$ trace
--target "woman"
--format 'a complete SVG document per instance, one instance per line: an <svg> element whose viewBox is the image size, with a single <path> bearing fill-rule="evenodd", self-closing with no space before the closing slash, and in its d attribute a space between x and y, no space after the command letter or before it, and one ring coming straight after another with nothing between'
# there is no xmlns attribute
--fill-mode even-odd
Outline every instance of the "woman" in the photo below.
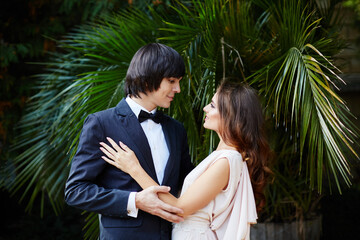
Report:
<svg viewBox="0 0 360 240"><path fill-rule="evenodd" d="M184 221L173 226L172 239L249 239L250 233L250 224L256 223L257 215L256 208L261 209L264 205L264 196L263 191L268 170L267 163L269 148L263 132L263 120L262 111L255 91L246 85L225 82L219 86L210 104L204 107L205 114L204 127L213 130L218 134L220 141L216 149L195 168L185 179L181 194L179 199L167 193L159 194L159 198L171 205L176 206L184 210ZM135 155L127 146L120 142L120 147L110 137L109 140L113 148L104 143L100 149L107 155L102 158L114 166L130 174L139 184L143 188L159 185L142 169Z"/></svg>

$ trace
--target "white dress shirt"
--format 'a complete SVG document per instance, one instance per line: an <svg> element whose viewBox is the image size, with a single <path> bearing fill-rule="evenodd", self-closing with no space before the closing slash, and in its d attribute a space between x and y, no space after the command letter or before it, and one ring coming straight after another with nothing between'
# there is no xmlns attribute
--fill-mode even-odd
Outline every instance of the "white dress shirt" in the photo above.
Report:
<svg viewBox="0 0 360 240"><path fill-rule="evenodd" d="M163 180L165 168L170 154L169 151L162 128L161 124L158 124L153 121L149 119L144 121L140 124L147 138L150 147L154 165L158 181L161 184ZM136 114L137 118L141 110L154 114L156 112L156 108L150 112L140 105L133 100L129 96L125 99L135 116ZM135 204L135 196L136 192L131 192L128 201L127 209L128 211L128 216L137 217L138 210Z"/></svg>

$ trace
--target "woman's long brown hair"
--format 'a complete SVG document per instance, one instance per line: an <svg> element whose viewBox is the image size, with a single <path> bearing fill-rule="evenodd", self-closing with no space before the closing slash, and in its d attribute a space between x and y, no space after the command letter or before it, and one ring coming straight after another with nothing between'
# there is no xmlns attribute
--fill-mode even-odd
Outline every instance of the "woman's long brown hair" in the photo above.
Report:
<svg viewBox="0 0 360 240"><path fill-rule="evenodd" d="M264 189L266 185L268 176L271 172L268 166L268 161L270 150L264 131L264 120L261 105L255 90L248 86L243 84L230 82L224 82L217 88L218 106L220 117L220 127L219 132L224 142L229 145L233 146L241 153L243 158L247 163L258 212L264 207L265 203Z"/></svg>

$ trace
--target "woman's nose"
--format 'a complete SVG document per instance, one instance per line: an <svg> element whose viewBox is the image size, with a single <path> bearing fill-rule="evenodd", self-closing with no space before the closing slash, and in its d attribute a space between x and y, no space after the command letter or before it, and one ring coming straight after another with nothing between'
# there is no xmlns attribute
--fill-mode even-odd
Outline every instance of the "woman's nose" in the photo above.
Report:
<svg viewBox="0 0 360 240"><path fill-rule="evenodd" d="M206 110L208 106L207 104L203 109L204 112L207 112L207 110Z"/></svg>

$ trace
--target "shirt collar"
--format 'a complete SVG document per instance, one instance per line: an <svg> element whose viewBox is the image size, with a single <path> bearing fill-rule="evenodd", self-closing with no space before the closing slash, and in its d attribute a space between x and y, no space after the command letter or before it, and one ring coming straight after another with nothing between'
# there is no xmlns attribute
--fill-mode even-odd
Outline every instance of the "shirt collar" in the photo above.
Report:
<svg viewBox="0 0 360 240"><path fill-rule="evenodd" d="M149 111L139 104L134 101L134 100L130 98L129 94L125 99L128 104L130 108L136 116L137 118L139 114L141 110L142 110L149 113L155 114L157 109L156 108L149 112Z"/></svg>

